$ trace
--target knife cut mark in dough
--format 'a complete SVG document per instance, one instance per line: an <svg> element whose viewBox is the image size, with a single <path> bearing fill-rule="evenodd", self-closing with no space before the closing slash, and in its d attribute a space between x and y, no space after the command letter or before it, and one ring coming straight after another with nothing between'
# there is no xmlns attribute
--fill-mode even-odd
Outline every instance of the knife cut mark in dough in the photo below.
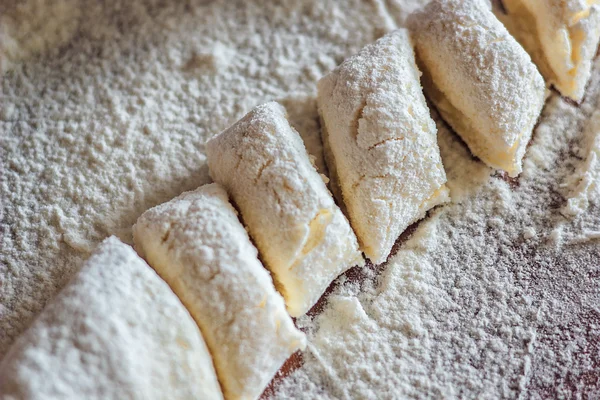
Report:
<svg viewBox="0 0 600 400"><path fill-rule="evenodd" d="M343 204L363 250L375 264L385 261L398 236L412 223L421 218L429 208L449 200L449 194L445 186L446 178L437 144L435 124L431 118L419 82L419 72L416 66L412 46L406 30L398 30L367 46L318 82L318 102L322 123L325 156L331 174L332 190Z"/></svg>
<svg viewBox="0 0 600 400"><path fill-rule="evenodd" d="M289 313L296 317L306 313L317 301L334 279L349 268L363 262L355 235L344 215L335 203L322 178L315 169L297 132L289 125L284 108L276 102L272 102L257 107L234 125L208 142L206 148L210 174L215 181L223 185L241 212L241 216L285 299Z"/></svg>
<svg viewBox="0 0 600 400"><path fill-rule="evenodd" d="M103 242L72 280L43 311L28 330L17 340L0 365L0 398L5 399L174 399L223 399L208 349L196 324L180 301L167 285L130 247L111 236Z"/></svg>
<svg viewBox="0 0 600 400"><path fill-rule="evenodd" d="M510 31L529 53L545 78L563 95L577 101L582 101L586 85L591 75L592 63L596 53L600 39L600 0L502 0L508 15L500 17Z"/></svg>
<svg viewBox="0 0 600 400"><path fill-rule="evenodd" d="M224 189L217 184L210 184L146 211L134 226L134 239L136 247L182 300L200 327L213 356L216 369L227 399L257 399L283 363L297 350L305 347L305 335L296 328L286 311L283 299L276 291L271 278L258 259L257 253L228 198Z"/></svg>
<svg viewBox="0 0 600 400"><path fill-rule="evenodd" d="M497 19L483 0L434 0L422 10L412 15L409 22L415 42L417 56L423 71L423 85L426 93L438 109L441 115L464 140L473 154L491 167L504 170L513 178L522 172L522 159L545 100L545 82L526 52Z"/></svg>

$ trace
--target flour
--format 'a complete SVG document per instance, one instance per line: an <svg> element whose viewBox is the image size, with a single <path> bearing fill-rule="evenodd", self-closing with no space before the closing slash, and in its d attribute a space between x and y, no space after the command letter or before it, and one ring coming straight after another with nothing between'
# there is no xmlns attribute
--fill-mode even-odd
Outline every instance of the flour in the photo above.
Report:
<svg viewBox="0 0 600 400"><path fill-rule="evenodd" d="M35 0L22 2L7 0L0 7L0 75L17 63L32 58L41 54L56 55L58 50L72 39L78 30L81 11L78 0L60 0L52 2L41 0Z"/></svg>
<svg viewBox="0 0 600 400"><path fill-rule="evenodd" d="M0 181L2 197L0 248L0 351L2 355L57 290L64 285L99 240L113 233L131 242L131 226L142 212L208 180L203 144L259 103L284 98L292 123L305 138L311 138L319 166L318 123L314 101L317 80L346 58L385 33L391 20L402 21L415 1L332 3L306 1L257 4L246 2L102 2L78 0L78 34L37 58L32 52L3 76L0 92ZM587 208L577 215L563 216L566 200L576 189L568 178L583 165L587 150L583 134L597 105L600 77L598 61L580 109L552 94L524 158L522 175L516 180L507 180L472 157L464 144L437 118L439 143L453 203L432 211L382 270L359 269L360 283L344 275L321 313L296 320L310 339L303 366L276 385L274 397L317 398L369 397L458 398L546 398L599 397L598 356L600 339L599 244L593 233L600 231L598 197L587 191ZM25 2L51 9L55 2ZM523 238L530 227L536 235Z"/></svg>

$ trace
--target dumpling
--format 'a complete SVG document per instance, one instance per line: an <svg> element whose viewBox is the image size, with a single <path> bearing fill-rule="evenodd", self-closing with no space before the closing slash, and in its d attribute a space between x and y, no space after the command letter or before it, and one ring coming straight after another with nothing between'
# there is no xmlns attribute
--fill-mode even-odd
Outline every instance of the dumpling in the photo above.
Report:
<svg viewBox="0 0 600 400"><path fill-rule="evenodd" d="M146 211L138 220L134 228L134 239L136 247L182 300L200 327L212 355L226 399L257 399L284 362L296 351L306 346L305 334L296 329L285 308L283 299L275 289L270 275L257 258L257 251L238 219L236 211L229 202L225 190L217 184L209 184L191 192L187 192L172 200Z"/></svg>
<svg viewBox="0 0 600 400"><path fill-rule="evenodd" d="M545 100L545 82L530 57L494 15L484 0L434 0L423 9L410 17L409 22L415 42L417 57L423 72L422 82L426 93L435 105L443 118L464 140L473 154L492 167L506 171L513 178L522 171L522 159Z"/></svg>
<svg viewBox="0 0 600 400"><path fill-rule="evenodd" d="M504 0L503 4L508 14L508 18L504 18L507 27L528 52L548 82L554 85L561 94L579 102L583 97L586 85L591 75L592 63L597 51L600 38L600 1L596 0Z"/></svg>
<svg viewBox="0 0 600 400"><path fill-rule="evenodd" d="M78 273L46 307L25 333L19 337L0 365L0 399L141 399L198 399L217 400L223 398L208 349L196 324L180 301L165 282L131 248L112 236L100 244Z"/></svg>
<svg viewBox="0 0 600 400"><path fill-rule="evenodd" d="M305 314L317 301L334 279L349 268L363 262L356 237L348 221L334 201L323 180L311 162L300 136L287 121L285 109L279 103L271 102L257 107L232 126L208 142L206 148L210 174L214 181L223 185L240 211L242 219L285 300L289 313L295 317Z"/></svg>
<svg viewBox="0 0 600 400"><path fill-rule="evenodd" d="M364 252L375 264L385 261L398 237L410 224L423 217L427 210L449 200L449 193L445 185L446 177L437 143L436 126L430 115L419 81L420 73L416 65L410 38L406 30L396 30L362 49L320 80L318 84L318 105L321 118L325 154L334 189L344 206Z"/></svg>

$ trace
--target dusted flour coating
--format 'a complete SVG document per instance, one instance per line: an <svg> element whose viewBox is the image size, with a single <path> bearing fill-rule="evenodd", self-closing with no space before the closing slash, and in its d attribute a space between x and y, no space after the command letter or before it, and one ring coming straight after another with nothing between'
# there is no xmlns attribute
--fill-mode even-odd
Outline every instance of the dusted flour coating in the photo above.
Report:
<svg viewBox="0 0 600 400"><path fill-rule="evenodd" d="M591 75L592 62L597 50L600 39L600 0L502 0L508 15L508 19L500 17L506 22L506 26L529 53L548 82L554 85L561 94L579 102L583 98L586 85Z"/></svg>
<svg viewBox="0 0 600 400"><path fill-rule="evenodd" d="M44 310L29 329L16 342L0 365L0 399L8 399L206 399L223 399L210 355L198 328L184 307L170 289L132 249L112 236L101 244L75 277Z"/></svg>
<svg viewBox="0 0 600 400"><path fill-rule="evenodd" d="M423 70L423 87L444 118L468 145L472 153L491 167L505 170L513 178L522 171L522 161L535 124L543 107L545 98L545 84L542 77L526 52L495 17L486 3L481 0L435 0L409 18L415 41L416 53Z"/></svg>
<svg viewBox="0 0 600 400"><path fill-rule="evenodd" d="M334 279L349 268L363 262L355 236L348 221L335 203L323 180L311 162L299 134L288 124L284 107L277 103L271 102L257 107L231 127L207 143L206 149L210 174L213 179L224 186L241 212L241 216L285 299L289 313L295 317L306 313L317 301Z"/></svg>
<svg viewBox="0 0 600 400"><path fill-rule="evenodd" d="M419 82L419 75L407 30L398 30L363 48L359 53L349 58L318 82L318 101L321 117L327 165L332 174L333 187L341 196L364 253L376 264L385 261L398 236L413 222L423 217L428 209L449 200L448 190L445 186L446 178L436 139L436 127L430 116Z"/></svg>
<svg viewBox="0 0 600 400"><path fill-rule="evenodd" d="M218 375L227 399L257 399L289 355L306 346L304 334L296 329L285 309L284 301L274 288L271 278L258 259L256 250L238 219L236 211L229 202L225 190L217 184L210 184L183 194L171 201L150 209L142 215L134 227L134 238L136 247L179 296L199 325L213 356Z"/></svg>

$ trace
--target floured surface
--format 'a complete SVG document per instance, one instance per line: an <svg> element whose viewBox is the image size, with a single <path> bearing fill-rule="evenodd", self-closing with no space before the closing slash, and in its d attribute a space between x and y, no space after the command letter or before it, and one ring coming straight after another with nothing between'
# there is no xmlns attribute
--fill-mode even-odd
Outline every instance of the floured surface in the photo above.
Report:
<svg viewBox="0 0 600 400"><path fill-rule="evenodd" d="M310 109L318 78L382 33L392 20L403 20L403 7L414 7L414 0L393 0L371 3L347 1L329 5L307 1L281 6L222 2L143 6L137 0L98 14L96 1L83 2L79 36L43 61L30 60L3 77L0 95L0 173L2 217L0 240L0 351L2 355L59 287L63 286L92 247L111 232L130 240L130 227L144 210L207 181L203 143L257 104L284 97L300 133L315 142L316 109ZM321 314L297 321L308 330L311 341L302 367L276 387L276 398L292 393L296 398L405 395L409 397L496 397L552 398L559 394L600 396L598 376L600 244L597 237L600 206L593 200L579 216L562 216L566 200L576 189L567 177L580 167L585 154L584 133L598 96L598 61L583 106L578 109L553 95L525 157L524 171L517 183L509 185L469 155L463 143L438 124L442 158L446 164L453 203L434 212L435 217L425 221L385 268L381 284L362 283L359 296L357 284L346 283ZM386 3L395 14L385 14Z"/></svg>

